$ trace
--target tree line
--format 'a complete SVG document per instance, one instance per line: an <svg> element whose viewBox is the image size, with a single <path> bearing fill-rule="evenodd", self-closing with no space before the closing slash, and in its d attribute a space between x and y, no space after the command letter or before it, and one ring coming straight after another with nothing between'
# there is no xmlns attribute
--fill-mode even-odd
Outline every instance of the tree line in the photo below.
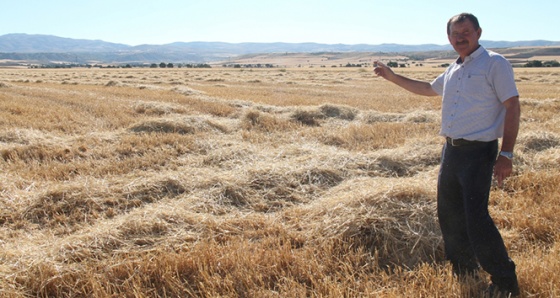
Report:
<svg viewBox="0 0 560 298"><path fill-rule="evenodd" d="M210 65L205 63L193 64L180 64L174 65L173 63L169 63L161 62L159 65L155 63L150 64L150 68L173 68L176 66L179 68L185 67L186 68L211 68L211 66Z"/></svg>
<svg viewBox="0 0 560 298"><path fill-rule="evenodd" d="M54 63L38 65L26 65L30 68L176 68L212 68L212 66L208 64L204 63L194 64L179 64L167 63L163 62L158 64L157 63L147 64L125 64L113 65L91 64L65 63Z"/></svg>
<svg viewBox="0 0 560 298"><path fill-rule="evenodd" d="M525 66L523 67L560 67L560 62L556 61L557 60L546 61L536 60L532 60L523 65Z"/></svg>

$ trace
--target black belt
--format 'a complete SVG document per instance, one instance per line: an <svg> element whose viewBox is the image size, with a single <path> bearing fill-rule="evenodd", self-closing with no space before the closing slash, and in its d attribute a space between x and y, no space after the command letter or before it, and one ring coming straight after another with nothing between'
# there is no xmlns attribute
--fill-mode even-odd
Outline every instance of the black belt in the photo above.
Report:
<svg viewBox="0 0 560 298"><path fill-rule="evenodd" d="M448 137L446 137L446 139L447 143L453 146L468 146L486 143L488 142L476 141L472 141L460 138L459 139L455 139Z"/></svg>

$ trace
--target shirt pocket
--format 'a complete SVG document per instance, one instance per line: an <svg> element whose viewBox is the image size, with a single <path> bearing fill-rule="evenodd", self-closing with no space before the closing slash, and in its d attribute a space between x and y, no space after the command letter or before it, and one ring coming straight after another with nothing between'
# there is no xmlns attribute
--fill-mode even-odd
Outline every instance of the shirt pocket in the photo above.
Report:
<svg viewBox="0 0 560 298"><path fill-rule="evenodd" d="M465 84L465 90L467 93L467 95L471 95L480 100L487 99L493 97L494 93L492 87L484 74L468 74Z"/></svg>

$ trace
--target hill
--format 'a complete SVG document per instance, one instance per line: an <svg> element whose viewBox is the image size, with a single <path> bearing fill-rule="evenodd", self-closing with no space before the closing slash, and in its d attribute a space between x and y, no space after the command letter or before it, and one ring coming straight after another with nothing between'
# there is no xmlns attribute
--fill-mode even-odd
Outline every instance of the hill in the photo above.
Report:
<svg viewBox="0 0 560 298"><path fill-rule="evenodd" d="M108 52L125 50L131 47L127 45L111 43L97 40L73 39L47 35L10 34L0 36L0 52L11 53L55 53L78 52Z"/></svg>
<svg viewBox="0 0 560 298"><path fill-rule="evenodd" d="M0 60L22 63L41 64L61 62L81 64L102 63L118 64L131 63L159 63L163 61L175 63L203 63L227 60L245 55L257 54L300 53L362 53L366 52L375 53L416 53L406 55L421 58L429 57L440 56L442 52L448 52L452 50L449 45L424 44L420 45L384 44L377 45L361 44L350 45L346 44L294 43L250 43L200 42L178 42L161 45L143 45L133 46L96 40L75 39L46 35L9 34L0 36ZM560 42L538 40L513 42L505 41L480 41L485 47L494 48L560 46ZM421 57L418 53L424 53Z"/></svg>

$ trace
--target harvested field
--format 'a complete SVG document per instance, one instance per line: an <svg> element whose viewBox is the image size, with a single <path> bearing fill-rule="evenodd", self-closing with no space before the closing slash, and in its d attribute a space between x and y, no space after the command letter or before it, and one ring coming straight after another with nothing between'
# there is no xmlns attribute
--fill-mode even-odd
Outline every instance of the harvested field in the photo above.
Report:
<svg viewBox="0 0 560 298"><path fill-rule="evenodd" d="M435 189L442 139L438 136L440 99L415 96L375 76L370 68L214 69L0 69L0 297L478 297L486 285L486 278L457 281L444 259L436 214ZM522 102L522 124L516 148L515 173L502 188L492 188L490 210L518 267L522 297L560 297L560 191L560 74L554 69L515 69ZM441 72L442 68L415 67L396 70L418 79L431 80Z"/></svg>

